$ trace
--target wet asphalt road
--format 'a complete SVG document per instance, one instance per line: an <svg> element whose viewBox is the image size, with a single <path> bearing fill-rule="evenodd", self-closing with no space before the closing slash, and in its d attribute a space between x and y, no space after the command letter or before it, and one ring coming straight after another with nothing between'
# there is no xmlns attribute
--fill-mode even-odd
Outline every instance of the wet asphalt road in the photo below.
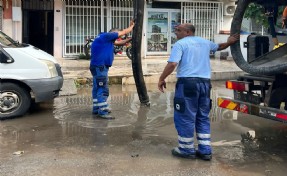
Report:
<svg viewBox="0 0 287 176"><path fill-rule="evenodd" d="M73 96L62 96L51 102L41 104L33 108L29 114L20 118L0 121L0 176L28 176L32 175L55 176L66 176L113 175L117 176L124 175L157 175L170 176L185 175L204 176L215 175L222 176L227 175L254 176L265 175L284 176L287 171L287 125L277 122L243 114L222 110L214 106L210 114L212 133L213 159L209 162L198 160L180 159L172 156L170 150L177 145L177 135L173 123L173 84L168 85L167 92L163 94L158 91L156 85L147 85L151 107L141 107L136 92L135 86L126 86L112 85L110 89L111 95L109 100L115 120L110 121L94 118L91 114L91 88L78 89L78 94ZM230 96L232 92L224 90L224 82L213 82L212 96L214 101L218 95Z"/></svg>

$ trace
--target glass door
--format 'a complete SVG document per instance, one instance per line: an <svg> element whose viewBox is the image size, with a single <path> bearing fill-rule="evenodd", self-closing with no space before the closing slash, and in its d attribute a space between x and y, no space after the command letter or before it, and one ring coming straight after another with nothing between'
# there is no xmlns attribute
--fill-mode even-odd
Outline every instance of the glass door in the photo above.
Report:
<svg viewBox="0 0 287 176"><path fill-rule="evenodd" d="M147 34L147 52L150 53L164 54L167 53L168 35L168 12L163 12L149 11L148 14Z"/></svg>
<svg viewBox="0 0 287 176"><path fill-rule="evenodd" d="M170 52L172 46L176 41L176 37L174 33L174 27L180 24L180 12L179 10L167 9L149 9L147 13L148 18L147 19L146 44L147 44L146 49L147 55L168 55Z"/></svg>
<svg viewBox="0 0 287 176"><path fill-rule="evenodd" d="M181 16L180 11L173 11L169 14L171 14L170 26L171 32L170 37L171 47L170 47L171 49L173 45L177 40L177 38L175 34L175 27L181 24Z"/></svg>

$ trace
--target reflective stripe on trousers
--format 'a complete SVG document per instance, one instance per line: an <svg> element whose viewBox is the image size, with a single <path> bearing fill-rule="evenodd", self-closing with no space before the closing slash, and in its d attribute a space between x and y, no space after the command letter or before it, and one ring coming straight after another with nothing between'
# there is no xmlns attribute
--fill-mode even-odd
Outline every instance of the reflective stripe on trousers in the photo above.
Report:
<svg viewBox="0 0 287 176"><path fill-rule="evenodd" d="M90 70L93 76L93 87L92 91L93 103L93 113L97 113L101 115L104 115L108 113L107 111L103 111L108 107L107 101L108 95L109 97L108 78L108 73L109 67L103 66L90 66Z"/></svg>
<svg viewBox="0 0 287 176"><path fill-rule="evenodd" d="M194 129L197 134L198 147L198 151L202 154L211 154L210 137L210 122L209 118L210 106L210 96L211 84L209 79L197 78L179 78L176 84L175 94L174 101L174 121L175 125L178 135L179 148L181 152L187 154L191 154L195 153L194 142Z"/></svg>

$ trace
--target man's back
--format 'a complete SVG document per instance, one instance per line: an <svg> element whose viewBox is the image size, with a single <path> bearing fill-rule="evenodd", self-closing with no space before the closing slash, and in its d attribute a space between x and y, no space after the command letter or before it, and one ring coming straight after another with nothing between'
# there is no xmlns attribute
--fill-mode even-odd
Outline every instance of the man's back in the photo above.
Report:
<svg viewBox="0 0 287 176"><path fill-rule="evenodd" d="M178 62L177 75L177 77L191 77L210 78L210 59L209 54L210 56L210 51L216 51L218 47L218 45L213 43L213 42L206 40L200 37L192 36L187 36L189 37L185 37L180 40L175 44L171 54L170 59L169 61L174 62Z"/></svg>
<svg viewBox="0 0 287 176"><path fill-rule="evenodd" d="M118 38L118 34L113 32L109 33L102 33L97 36L92 44L91 49L91 65L100 66L102 65L111 66L114 58L113 52L114 46L114 41Z"/></svg>

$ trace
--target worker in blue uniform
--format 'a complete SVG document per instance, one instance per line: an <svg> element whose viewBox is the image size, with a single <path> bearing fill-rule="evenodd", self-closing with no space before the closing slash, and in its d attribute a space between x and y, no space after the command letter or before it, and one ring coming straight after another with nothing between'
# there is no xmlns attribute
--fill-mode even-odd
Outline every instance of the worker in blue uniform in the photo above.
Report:
<svg viewBox="0 0 287 176"><path fill-rule="evenodd" d="M172 155L185 158L195 158L197 156L205 160L210 160L212 157L209 114L211 106L210 94L211 86L210 77L211 79L210 52L212 52L225 49L239 40L239 34L234 34L228 38L227 42L219 44L216 44L208 40L195 36L195 27L191 24L188 23L179 25L174 29L178 40L173 47L168 62L159 79L158 87L161 92L164 92L164 88L166 88L166 84L165 80L174 70L177 66L177 80L174 99L174 121L178 136L178 146L172 150ZM195 150L194 141L194 130L195 130L198 143L198 151Z"/></svg>
<svg viewBox="0 0 287 176"><path fill-rule="evenodd" d="M93 77L93 87L92 91L93 103L93 114L96 114L98 117L106 119L114 119L114 117L109 114L111 112L108 105L107 100L109 95L108 80L108 73L109 69L112 65L114 58L114 45L123 45L131 41L131 37L120 41L116 41L118 38L131 32L134 26L134 22L132 19L128 28L122 30L116 29L112 29L108 32L105 33L101 33L96 37L91 46L91 53L90 70Z"/></svg>

